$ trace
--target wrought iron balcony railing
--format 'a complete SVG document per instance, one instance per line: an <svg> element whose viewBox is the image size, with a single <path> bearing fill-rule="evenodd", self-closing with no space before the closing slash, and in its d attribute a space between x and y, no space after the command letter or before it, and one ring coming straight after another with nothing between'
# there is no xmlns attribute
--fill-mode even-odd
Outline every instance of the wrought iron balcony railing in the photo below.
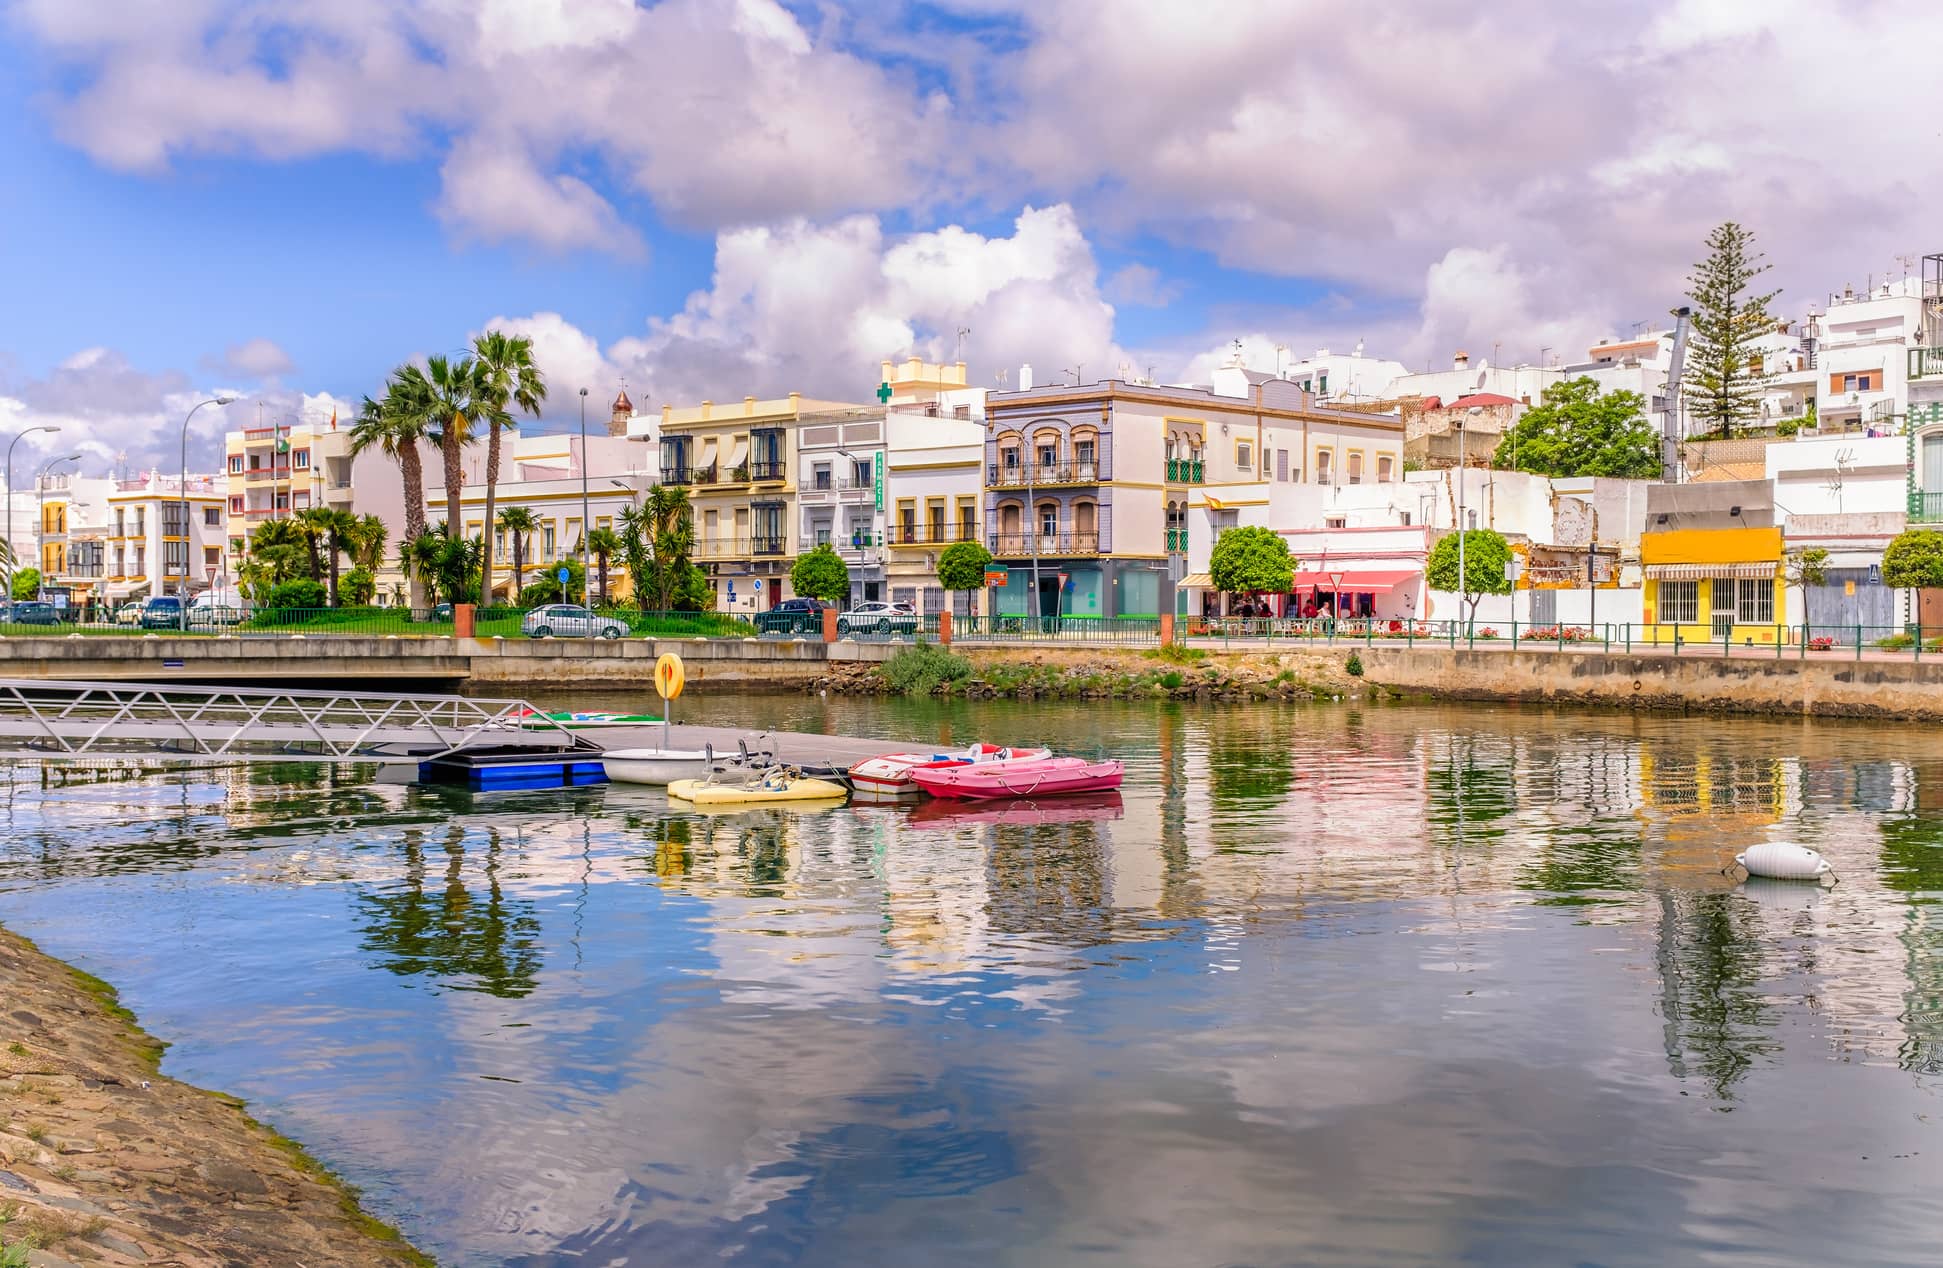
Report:
<svg viewBox="0 0 1943 1268"><path fill-rule="evenodd" d="M1100 535L1097 531L1077 532L992 534L988 540L988 547L995 556L1010 557L1027 556L1036 553L1041 556L1072 556L1097 554L1100 549Z"/></svg>
<svg viewBox="0 0 1943 1268"><path fill-rule="evenodd" d="M993 487L1044 487L1079 484L1094 484L1111 477L1096 460L1047 463L1031 463L1022 465L988 464L988 484Z"/></svg>

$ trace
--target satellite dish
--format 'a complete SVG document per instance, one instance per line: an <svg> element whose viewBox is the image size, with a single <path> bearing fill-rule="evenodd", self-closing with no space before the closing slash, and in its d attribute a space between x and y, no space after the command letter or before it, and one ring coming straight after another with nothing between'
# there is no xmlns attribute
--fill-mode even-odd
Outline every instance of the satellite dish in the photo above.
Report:
<svg viewBox="0 0 1943 1268"><path fill-rule="evenodd" d="M1488 363L1486 363L1486 368L1480 369L1476 379L1475 390L1481 391L1485 386L1488 376Z"/></svg>

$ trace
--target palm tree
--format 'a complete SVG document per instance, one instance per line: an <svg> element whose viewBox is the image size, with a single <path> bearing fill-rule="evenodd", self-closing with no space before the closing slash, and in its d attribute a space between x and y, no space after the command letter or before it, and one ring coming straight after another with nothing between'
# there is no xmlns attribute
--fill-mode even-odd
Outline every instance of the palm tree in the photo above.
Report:
<svg viewBox="0 0 1943 1268"><path fill-rule="evenodd" d="M294 577L303 569L310 554L309 540L299 525L288 519L264 521L251 535L247 557L239 571L239 578L248 588L253 598L266 598L271 587Z"/></svg>
<svg viewBox="0 0 1943 1268"><path fill-rule="evenodd" d="M296 511L289 520L303 537L308 555L307 566L311 580L322 583L324 576L324 556L320 548L329 541L333 531L333 517L336 513L327 508L313 507Z"/></svg>
<svg viewBox="0 0 1943 1268"><path fill-rule="evenodd" d="M686 488L658 485L649 491L644 508L646 534L652 546L654 582L657 610L666 611L690 566L694 540L692 514Z"/></svg>
<svg viewBox="0 0 1943 1268"><path fill-rule="evenodd" d="M367 513L356 518L354 526L346 532L347 546L354 566L374 572L380 567L389 533L385 522L377 514Z"/></svg>
<svg viewBox="0 0 1943 1268"><path fill-rule="evenodd" d="M425 587L427 606L435 606L440 600L440 569L446 539L442 532L427 529L399 543L399 560L401 568L415 578Z"/></svg>
<svg viewBox="0 0 1943 1268"><path fill-rule="evenodd" d="M531 340L494 330L476 336L473 342L474 358L485 386L483 402L486 409L487 445L484 523L495 524L496 488L501 458L501 430L517 427L511 408L537 418L548 389L533 359ZM491 595L493 579L493 544L489 533L482 547L482 594Z"/></svg>
<svg viewBox="0 0 1943 1268"><path fill-rule="evenodd" d="M308 513L323 534L329 577L329 604L334 607L339 605L340 556L350 548L351 537L359 531L359 518L350 511L333 508L319 508Z"/></svg>
<svg viewBox="0 0 1943 1268"><path fill-rule="evenodd" d="M492 414L488 403L490 387L479 363L467 356L455 362L441 356L428 357L424 372L408 364L398 372L408 406L424 418L428 436L439 444L445 484L446 524L454 537L462 536L461 500L464 481L462 458L464 446L474 439L477 428Z"/></svg>
<svg viewBox="0 0 1943 1268"><path fill-rule="evenodd" d="M586 547L596 561L599 593L599 604L604 608L608 603L608 570L610 557L620 553L623 547L621 539L611 528L597 527L586 537Z"/></svg>
<svg viewBox="0 0 1943 1268"><path fill-rule="evenodd" d="M427 416L422 402L411 400L411 391L424 380L419 375L414 382L402 377L407 369L416 373L415 367L406 366L390 375L381 402L364 396L358 417L351 427L351 455L355 457L373 446L398 463L401 471L404 499L404 536L409 540L426 532L423 474L419 445L427 433Z"/></svg>
<svg viewBox="0 0 1943 1268"><path fill-rule="evenodd" d="M523 570L525 559L524 549L526 536L537 528L538 521L530 509L522 506L512 506L500 511L497 520L497 527L509 534L513 562L513 580L516 606L523 592Z"/></svg>

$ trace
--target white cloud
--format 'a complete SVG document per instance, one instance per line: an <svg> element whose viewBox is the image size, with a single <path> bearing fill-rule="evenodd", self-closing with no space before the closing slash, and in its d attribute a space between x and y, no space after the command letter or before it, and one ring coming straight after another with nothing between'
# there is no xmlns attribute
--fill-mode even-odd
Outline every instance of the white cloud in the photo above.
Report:
<svg viewBox="0 0 1943 1268"><path fill-rule="evenodd" d="M1123 266L1109 278L1105 287L1105 295L1116 303L1135 306L1162 307L1172 302L1182 292L1179 283L1166 281L1158 269L1136 262Z"/></svg>
<svg viewBox="0 0 1943 1268"><path fill-rule="evenodd" d="M570 175L548 175L540 171L516 143L502 144L476 136L457 145L442 168L443 187L436 208L440 218L463 234L489 241L514 239L532 242L551 250L591 248L639 257L646 250L638 233L622 224L612 205L583 181Z"/></svg>
<svg viewBox="0 0 1943 1268"><path fill-rule="evenodd" d="M259 380L287 375L295 368L287 353L276 343L268 338L258 337L227 347L221 357L208 359L210 367L237 378Z"/></svg>

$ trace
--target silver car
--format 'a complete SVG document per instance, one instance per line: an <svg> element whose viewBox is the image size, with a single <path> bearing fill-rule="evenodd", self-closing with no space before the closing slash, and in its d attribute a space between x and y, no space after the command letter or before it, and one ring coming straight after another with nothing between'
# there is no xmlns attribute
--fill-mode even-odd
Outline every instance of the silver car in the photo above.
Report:
<svg viewBox="0 0 1943 1268"><path fill-rule="evenodd" d="M533 609L522 621L521 632L528 637L596 637L610 639L624 637L628 631L628 624L616 618L598 615L586 607L569 604L554 604Z"/></svg>

